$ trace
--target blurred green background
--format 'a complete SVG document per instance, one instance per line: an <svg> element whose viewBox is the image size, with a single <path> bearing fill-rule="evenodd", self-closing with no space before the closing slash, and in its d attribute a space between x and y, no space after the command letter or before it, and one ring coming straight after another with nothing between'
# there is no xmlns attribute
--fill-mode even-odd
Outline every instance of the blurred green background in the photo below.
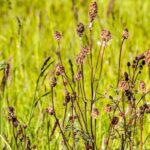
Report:
<svg viewBox="0 0 150 150"><path fill-rule="evenodd" d="M74 63L75 57L79 52L81 47L81 41L76 32L76 27L77 23L75 19L71 0L0 0L0 61L10 61L11 67L11 71L5 92L0 101L1 113L1 137L7 137L9 142L12 139L11 128L7 120L7 100L9 104L15 107L17 116L23 124L27 123L34 93L35 86L38 75L40 72L40 67L47 56L52 56L52 60L56 60L55 52L57 48L57 44L54 38L54 31L59 30L63 36L61 44L61 52L65 64L69 69L68 60L69 57ZM98 16L93 25L93 36L94 46L93 51L96 52L99 48L98 43L100 39L100 33L102 29L108 29L112 34L112 39L106 49L104 59L104 65L102 79L103 91L110 85L115 85L117 80L117 70L120 44L122 32L124 28L128 28L130 36L128 40L126 40L123 50L122 63L122 73L126 68L127 61L132 61L134 57L149 48L150 44L150 15L149 11L150 5L150 0L97 0L98 8ZM31 137L32 143L37 145L37 149L47 149L46 142L46 133L45 128L42 122L43 112L49 103L50 96L47 96L39 103L34 113L34 117L32 121L32 135ZM78 12L79 22L82 22L88 31L88 11L91 0L76 0L75 2ZM49 91L49 83L45 82L40 88L39 93L40 96L45 91ZM104 126L105 122L103 119L103 124L99 125L101 135L106 132L108 125ZM54 143L60 144L58 134L56 134L54 141L53 139L51 149L54 149ZM142 77L145 81L148 80L147 69L145 69ZM58 105L58 109L63 111L63 106ZM63 102L57 99L56 105ZM0 72L0 76L2 79L2 72ZM63 92L60 88L59 92ZM86 73L88 76L88 71ZM53 123L52 121L50 127Z"/></svg>

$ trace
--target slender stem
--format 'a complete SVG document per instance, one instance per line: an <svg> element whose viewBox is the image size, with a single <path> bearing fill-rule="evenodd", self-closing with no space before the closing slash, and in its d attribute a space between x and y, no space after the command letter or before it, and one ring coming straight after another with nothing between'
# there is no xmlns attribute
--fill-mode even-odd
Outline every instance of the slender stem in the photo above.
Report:
<svg viewBox="0 0 150 150"><path fill-rule="evenodd" d="M56 115L54 104L54 100L53 91L53 87L51 87L51 93L52 105L54 113L55 120L57 121L59 129L60 129L61 134L63 138L63 140L65 144L67 149L69 150L69 145L68 147L67 141L61 127L58 119Z"/></svg>
<svg viewBox="0 0 150 150"><path fill-rule="evenodd" d="M88 130L84 116L81 108L78 101L79 99L75 101L81 114L82 119L84 123L85 127L88 133Z"/></svg>
<svg viewBox="0 0 150 150"><path fill-rule="evenodd" d="M16 148L18 150L18 146L17 139L15 135L15 130L13 126L13 134L15 142Z"/></svg>
<svg viewBox="0 0 150 150"><path fill-rule="evenodd" d="M123 117L124 121L124 133L125 137L124 140L124 144L126 141L126 117L125 116ZM122 92L122 104L123 112L125 115L125 107L124 96ZM124 145L124 147L125 147L125 146Z"/></svg>
<svg viewBox="0 0 150 150"><path fill-rule="evenodd" d="M74 18L75 16L76 23L78 23L78 12L76 7L75 0L72 0L72 7L74 14Z"/></svg>
<svg viewBox="0 0 150 150"><path fill-rule="evenodd" d="M98 80L95 90L92 100L93 100L93 103L95 101L97 92L99 85L101 77L103 65L104 51L105 51L106 43L105 43L102 51L101 58L100 70L99 73Z"/></svg>
<svg viewBox="0 0 150 150"><path fill-rule="evenodd" d="M75 106L74 105L74 109L77 116L77 118L81 127L82 131L84 131L83 126L82 124L79 116Z"/></svg>
<svg viewBox="0 0 150 150"><path fill-rule="evenodd" d="M117 88L119 83L120 78L120 74L121 62L121 58L123 46L125 39L123 37L121 44L119 56L118 69L118 75Z"/></svg>
<svg viewBox="0 0 150 150"><path fill-rule="evenodd" d="M84 103L85 115L86 127L87 125L87 101L85 89L84 76L84 69L83 64L81 64L82 78L82 86L84 97Z"/></svg>
<svg viewBox="0 0 150 150"><path fill-rule="evenodd" d="M97 148L96 143L96 137L97 139L96 134L96 124L97 126L96 122L96 118L95 121L95 145Z"/></svg>
<svg viewBox="0 0 150 150"><path fill-rule="evenodd" d="M95 68L94 77L93 76L94 80L96 75L98 65L100 60L100 56L103 46L103 41L102 41L99 51L96 64Z"/></svg>
<svg viewBox="0 0 150 150"><path fill-rule="evenodd" d="M0 134L0 136L1 140L5 143L8 149L12 150L12 149L9 144L4 137Z"/></svg>
<svg viewBox="0 0 150 150"><path fill-rule="evenodd" d="M109 142L111 134L112 129L113 127L111 123L110 124L109 128L108 137L106 142L106 146L105 150L108 150Z"/></svg>
<svg viewBox="0 0 150 150"><path fill-rule="evenodd" d="M50 142L49 129L50 121L48 115L47 118L47 135L48 145L48 149L50 150Z"/></svg>
<svg viewBox="0 0 150 150"><path fill-rule="evenodd" d="M66 117L67 111L67 105L66 103L65 110L63 120L63 128L64 126Z"/></svg>
<svg viewBox="0 0 150 150"><path fill-rule="evenodd" d="M74 103L72 99L71 101L71 106L72 120L72 130L73 144L73 149L75 149L75 142L74 129L74 109L73 111L74 107Z"/></svg>
<svg viewBox="0 0 150 150"><path fill-rule="evenodd" d="M143 150L143 142L142 138L143 130L143 115L141 115L140 118L140 150Z"/></svg>
<svg viewBox="0 0 150 150"><path fill-rule="evenodd" d="M92 27L90 27L90 54L91 68L91 80L90 78L91 86L91 102L90 115L91 115L93 106L93 94L94 90L93 85L94 87L93 82L93 69L92 54L92 48L93 44L92 35ZM90 125L92 138L94 139L93 128L93 120L92 115L90 118ZM94 150L95 145L93 142L93 148Z"/></svg>

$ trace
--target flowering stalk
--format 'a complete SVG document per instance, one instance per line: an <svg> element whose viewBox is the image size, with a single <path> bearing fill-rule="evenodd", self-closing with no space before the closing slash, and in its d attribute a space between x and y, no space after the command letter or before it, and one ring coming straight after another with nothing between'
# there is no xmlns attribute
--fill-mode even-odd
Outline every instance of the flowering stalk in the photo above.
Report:
<svg viewBox="0 0 150 150"><path fill-rule="evenodd" d="M54 88L52 85L51 90L51 94L52 106L52 110L50 110L52 116L53 114L54 116L54 117L57 123L61 133L62 137L67 149L69 150L69 146L67 142L67 140L62 129L58 119L56 115L56 113L54 103L54 97L53 99L54 95L53 97L54 93L53 87ZM48 109L48 111L49 111L49 110Z"/></svg>
<svg viewBox="0 0 150 150"><path fill-rule="evenodd" d="M140 150L143 150L143 142L142 138L143 128L143 113L140 117Z"/></svg>
<svg viewBox="0 0 150 150"><path fill-rule="evenodd" d="M95 19L97 15L98 9L98 7L96 1L92 2L94 3L91 3L89 11L89 23L90 39L90 61L91 65L90 63L91 67L90 65L91 69L91 78L90 80L91 84L90 82L91 86L90 84L91 88L91 104L90 111L92 114L93 104L93 96L94 92L93 81L94 83L93 78L94 80L93 75L93 69L92 54L92 49L93 45L92 34L92 26L93 22ZM93 126L93 122L92 115L90 119L90 123L91 133L92 139L94 139ZM93 142L92 146L93 144L93 149L95 149L95 145Z"/></svg>
<svg viewBox="0 0 150 150"><path fill-rule="evenodd" d="M125 39L128 39L129 33L128 34L128 29L124 29L124 30L122 34L122 40L120 48L119 58L118 67L118 75L117 88L119 83L120 77L120 72L121 62L121 58L123 46Z"/></svg>

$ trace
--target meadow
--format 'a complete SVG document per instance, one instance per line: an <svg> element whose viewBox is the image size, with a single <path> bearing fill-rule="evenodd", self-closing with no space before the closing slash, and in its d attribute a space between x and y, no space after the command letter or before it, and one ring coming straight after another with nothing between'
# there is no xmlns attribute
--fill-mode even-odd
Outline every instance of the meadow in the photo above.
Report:
<svg viewBox="0 0 150 150"><path fill-rule="evenodd" d="M43 150L57 150L61 149L86 150L150 150L150 94L150 49L150 15L149 11L150 5L150 0L98 0L94 1L86 0L0 0L0 147L4 150L28 150L32 149Z"/></svg>

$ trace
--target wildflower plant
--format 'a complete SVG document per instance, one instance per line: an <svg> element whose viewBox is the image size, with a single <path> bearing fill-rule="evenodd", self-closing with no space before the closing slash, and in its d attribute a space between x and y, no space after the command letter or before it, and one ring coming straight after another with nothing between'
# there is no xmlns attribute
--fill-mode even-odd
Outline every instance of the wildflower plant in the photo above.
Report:
<svg viewBox="0 0 150 150"><path fill-rule="evenodd" d="M58 43L58 50L56 53L58 57L58 63L52 72L51 77L52 78L50 86L51 90L51 107L47 107L45 111L54 116L55 120L59 127L63 142L62 141L62 146L66 147L66 149L76 149L80 142L80 147L84 147L86 149L95 149L102 148L97 139L99 132L97 129L97 121L101 114L100 110L97 106L97 102L105 98L110 100L110 103L107 104L104 110L109 119L109 124L108 133L106 133L105 143L103 147L107 150L111 149L110 146L114 139L118 141L120 149L133 149L139 146L142 150L143 146L143 126L144 116L148 114L150 107L147 103L145 98L149 91L147 91L145 81L139 81L138 78L142 72L143 66L144 68L145 64L149 64L148 59L148 51L141 55L135 57L133 63L127 62L128 71L121 75L121 59L122 51L124 43L129 37L129 33L128 29L124 28L122 35L122 40L120 48L120 53L118 63L118 73L117 86L109 89L106 94L101 94L102 98L98 96L100 92L99 89L103 68L103 62L105 51L107 44L112 38L111 32L103 28L100 35L101 45L97 55L96 61L93 61L93 39L92 35L94 22L97 16L98 7L96 2L92 2L90 6L89 13L89 25L87 29L89 31L89 35L88 39L89 43L86 45L81 45L81 49L75 58L75 64L72 63L72 60L69 60L70 70L72 77L68 76L68 72L63 64L63 61L61 57L60 40L60 32L55 33L55 38ZM63 104L64 108L64 113L63 118L58 119L56 110L55 101L55 91L57 94L57 82L58 78L62 78L62 86L64 90L64 100ZM81 23L79 23L76 30L79 37L82 38L83 33L85 30L85 26ZM85 74L84 70L88 65L90 75L90 79L85 82ZM90 93L87 93L86 88L88 84L88 91L90 88ZM107 96L112 89L113 95ZM136 134L140 132L138 140ZM56 123L53 127L56 128Z"/></svg>

